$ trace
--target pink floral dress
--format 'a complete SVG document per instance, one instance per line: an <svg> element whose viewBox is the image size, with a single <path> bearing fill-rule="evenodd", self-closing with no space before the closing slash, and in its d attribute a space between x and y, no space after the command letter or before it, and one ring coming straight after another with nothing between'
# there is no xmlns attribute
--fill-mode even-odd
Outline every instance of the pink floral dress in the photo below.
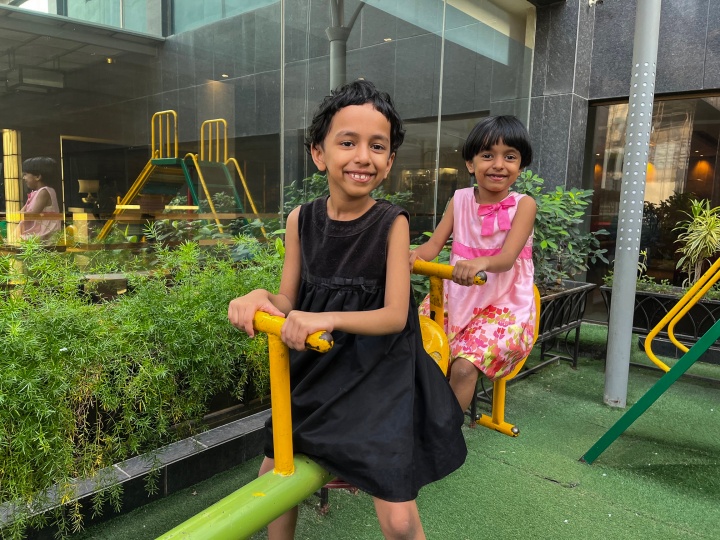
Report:
<svg viewBox="0 0 720 540"><path fill-rule="evenodd" d="M502 273L487 273L487 283L482 286L466 287L444 280L445 314L445 330L448 336L452 360L461 357L471 362L490 379L494 380L508 375L519 362L529 354L533 344L535 309L533 285L532 234L512 268ZM517 203L524 195L512 192L501 202L493 205L479 205L475 199L474 188L465 188L454 192L454 219L451 264L481 256L491 256L499 253L506 238L517 209ZM421 303L421 314L429 314L429 298Z"/></svg>

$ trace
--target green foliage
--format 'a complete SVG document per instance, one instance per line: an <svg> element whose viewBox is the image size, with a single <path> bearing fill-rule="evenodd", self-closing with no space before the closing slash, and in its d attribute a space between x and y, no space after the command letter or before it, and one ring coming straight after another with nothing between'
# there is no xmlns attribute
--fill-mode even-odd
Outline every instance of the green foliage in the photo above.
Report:
<svg viewBox="0 0 720 540"><path fill-rule="evenodd" d="M242 231L246 224L244 219L239 218L222 225L222 233L216 221L205 219L160 219L147 223L142 232L147 239L165 245L189 241L213 240L228 239ZM223 192L217 192L212 195L213 205L216 213L230 213L238 211L234 197ZM187 196L177 196L170 202L168 206L179 206L187 204ZM198 205L198 213L211 213L210 205L207 200L201 200Z"/></svg>
<svg viewBox="0 0 720 540"><path fill-rule="evenodd" d="M637 271L636 290L651 292L657 292L670 293L677 289L666 279L658 281L654 278L646 274L647 268L647 260L648 254L647 250L641 250L639 260L637 266ZM605 286L612 287L614 279L614 273L611 269L602 278Z"/></svg>
<svg viewBox="0 0 720 540"><path fill-rule="evenodd" d="M412 273L411 276L411 284L415 300L419 305L422 301L429 293L430 284L428 277ZM450 264L450 259L452 243L452 238L450 238L443 247L434 262L442 264ZM411 250L419 247L428 237L432 236L432 232L424 232L422 236L416 239L410 246Z"/></svg>
<svg viewBox="0 0 720 540"><path fill-rule="evenodd" d="M682 255L677 264L677 268L682 268L688 275L688 282L691 286L703 275L703 265L720 251L720 207L710 207L710 200L692 200L690 212L684 212L690 219L680 222L675 229L681 231L676 241L682 246L676 251Z"/></svg>
<svg viewBox="0 0 720 540"><path fill-rule="evenodd" d="M16 260L0 258L4 286L0 300L0 504L15 501L14 524L0 532L1 538L22 538L27 525L44 523L49 516L31 516L30 510L45 501L47 490L55 485L66 506L57 508L52 517L67 534L83 525L79 505L71 502L75 493L71 479L96 475L102 468L184 437L201 426L211 396L229 390L239 399L267 394L269 384L266 345L264 338L249 339L227 322L227 305L232 298L260 287L277 290L283 260L272 244L262 244L251 238L237 239L251 256L239 264L229 258L234 246L221 245L204 248L190 241L174 249L161 247L155 254L159 265L154 273L129 275L129 292L109 301L93 304L87 294L82 294L83 273L70 254L47 250L34 241L23 242ZM94 503L93 513L99 513L105 504L119 505L119 487L109 481Z"/></svg>
<svg viewBox="0 0 720 540"><path fill-rule="evenodd" d="M533 261L535 269L535 283L541 291L549 288L586 271L590 262L594 263L598 260L608 262L604 254L606 250L601 248L598 237L608 233L604 230L585 232L585 218L592 194L592 190L566 189L559 186L551 191L543 191L544 180L529 170L524 170L513 187L514 191L526 194L534 198L537 204L537 214L534 228Z"/></svg>
<svg viewBox="0 0 720 540"><path fill-rule="evenodd" d="M692 206L697 197L694 193L690 192L679 193L675 192L670 196L656 205L648 202L644 202L643 227L645 227L648 221L656 221L658 229L657 238L651 238L653 244L650 255L654 260L659 257L669 260L674 259L677 232L676 230L677 224L684 220L691 211Z"/></svg>

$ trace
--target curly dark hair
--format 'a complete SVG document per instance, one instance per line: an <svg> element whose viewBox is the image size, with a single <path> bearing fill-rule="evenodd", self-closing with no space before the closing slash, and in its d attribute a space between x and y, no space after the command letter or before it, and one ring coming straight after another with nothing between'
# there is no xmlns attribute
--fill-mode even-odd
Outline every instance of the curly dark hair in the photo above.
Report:
<svg viewBox="0 0 720 540"><path fill-rule="evenodd" d="M312 147L321 145L327 135L333 117L342 108L353 105L363 105L370 102L375 109L386 117L391 124L390 139L390 151L394 154L403 142L405 133L400 116L396 110L389 94L378 90L373 83L365 80L357 80L340 87L324 98L313 117L305 142L305 147L309 154Z"/></svg>

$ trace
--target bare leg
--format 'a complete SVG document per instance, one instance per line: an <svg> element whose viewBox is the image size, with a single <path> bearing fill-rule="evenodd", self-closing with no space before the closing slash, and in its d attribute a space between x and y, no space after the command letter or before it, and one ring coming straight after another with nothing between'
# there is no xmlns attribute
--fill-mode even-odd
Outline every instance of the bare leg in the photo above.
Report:
<svg viewBox="0 0 720 540"><path fill-rule="evenodd" d="M292 540L294 537L298 514L298 507L296 506L280 516L268 524L268 540ZM266 473L272 474L274 467L274 460L265 456L257 476L261 476Z"/></svg>
<svg viewBox="0 0 720 540"><path fill-rule="evenodd" d="M468 409L472 401L473 394L474 394L479 374L478 368L471 362L463 358L456 358L453 362L450 369L450 385L463 411Z"/></svg>
<svg viewBox="0 0 720 540"><path fill-rule="evenodd" d="M373 497L373 500L382 532L386 540L426 540L415 501L400 502L398 503L386 501Z"/></svg>

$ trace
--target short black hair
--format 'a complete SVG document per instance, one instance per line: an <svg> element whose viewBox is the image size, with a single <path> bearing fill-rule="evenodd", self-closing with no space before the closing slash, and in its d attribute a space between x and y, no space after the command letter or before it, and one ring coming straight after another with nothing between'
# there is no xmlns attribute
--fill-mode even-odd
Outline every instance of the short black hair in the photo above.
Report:
<svg viewBox="0 0 720 540"><path fill-rule="evenodd" d="M528 131L517 117L508 115L489 116L480 120L472 129L463 146L462 153L464 161L471 161L479 153L490 149L501 141L507 146L517 149L521 155L521 168L527 167L532 161L533 154Z"/></svg>
<svg viewBox="0 0 720 540"><path fill-rule="evenodd" d="M405 133L401 119L395 108L389 93L379 91L372 82L364 80L357 80L340 87L324 98L314 115L305 142L305 147L309 154L312 147L321 145L328 133L332 119L339 110L348 106L371 103L375 110L384 115L390 123L390 146L391 154L396 152L403 142Z"/></svg>
<svg viewBox="0 0 720 540"><path fill-rule="evenodd" d="M22 166L22 172L32 174L36 176L42 176L45 183L53 179L56 169L57 164L55 160L49 157L42 156L38 157L29 158L23 161Z"/></svg>

